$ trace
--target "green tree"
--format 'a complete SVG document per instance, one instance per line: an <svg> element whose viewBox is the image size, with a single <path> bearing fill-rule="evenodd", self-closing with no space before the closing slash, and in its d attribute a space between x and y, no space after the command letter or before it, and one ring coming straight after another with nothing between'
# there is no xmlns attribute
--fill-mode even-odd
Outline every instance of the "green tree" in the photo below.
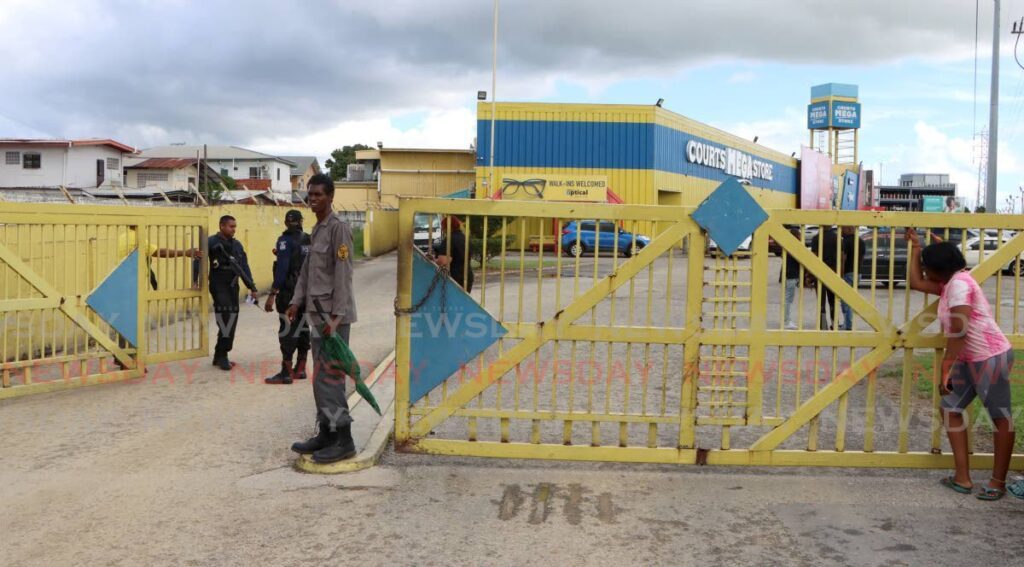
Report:
<svg viewBox="0 0 1024 567"><path fill-rule="evenodd" d="M199 191L207 202L211 204L219 202L225 190L235 190L237 187L236 181L231 177L226 175L222 175L219 181L209 180L205 180L200 184Z"/></svg>
<svg viewBox="0 0 1024 567"><path fill-rule="evenodd" d="M355 152L359 150L365 150L372 149L368 145L358 144L347 145L332 151L330 158L325 161L325 165L331 178L336 181L345 179L347 175L347 166L355 162Z"/></svg>
<svg viewBox="0 0 1024 567"><path fill-rule="evenodd" d="M469 222L469 245L471 258L481 266L488 260L501 254L503 239L506 247L510 246L514 239L512 235L502 234L503 226L508 231L513 227L514 217L491 216L487 217L475 216L469 216L459 219L464 223ZM486 218L486 231L487 235L486 244L486 258L484 258L484 225L484 218Z"/></svg>

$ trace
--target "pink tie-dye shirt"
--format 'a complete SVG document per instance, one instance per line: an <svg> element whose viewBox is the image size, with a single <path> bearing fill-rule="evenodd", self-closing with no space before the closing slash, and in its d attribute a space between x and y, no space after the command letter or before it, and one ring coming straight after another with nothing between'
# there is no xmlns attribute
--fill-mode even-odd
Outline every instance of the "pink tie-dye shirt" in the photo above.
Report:
<svg viewBox="0 0 1024 567"><path fill-rule="evenodd" d="M938 316L945 335L950 336L951 310L959 306L971 306L971 312L966 329L966 343L957 360L969 362L979 362L1004 353L1012 347L992 316L989 303L980 286L967 272L958 272L944 286L938 302Z"/></svg>

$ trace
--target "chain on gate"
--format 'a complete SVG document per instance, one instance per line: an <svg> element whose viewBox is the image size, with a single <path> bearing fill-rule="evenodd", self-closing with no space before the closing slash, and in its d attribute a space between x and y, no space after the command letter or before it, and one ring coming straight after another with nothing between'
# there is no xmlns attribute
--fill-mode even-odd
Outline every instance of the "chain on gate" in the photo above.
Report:
<svg viewBox="0 0 1024 567"><path fill-rule="evenodd" d="M449 277L449 270L447 266L437 266L429 287L423 296L409 308L403 309L398 306L398 298L396 297L394 301L394 312L396 317L405 314L412 314L418 312L432 295L435 289L440 283L440 310L442 315L446 314L447 289Z"/></svg>

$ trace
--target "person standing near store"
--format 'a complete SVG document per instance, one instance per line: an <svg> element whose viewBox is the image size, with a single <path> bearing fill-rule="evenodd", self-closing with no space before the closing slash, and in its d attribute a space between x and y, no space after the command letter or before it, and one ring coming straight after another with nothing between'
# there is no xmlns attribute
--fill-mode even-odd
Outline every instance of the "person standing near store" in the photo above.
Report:
<svg viewBox="0 0 1024 567"><path fill-rule="evenodd" d="M285 315L290 322L297 319L303 306L310 323L313 360L313 389L318 431L315 436L292 445L292 450L301 454L311 454L316 463L330 463L350 458L357 453L351 433L352 420L347 403L344 375L331 375L321 360L321 346L324 338L335 334L349 344L351 326L357 319L352 280L353 272L353 240L350 226L334 213L332 206L335 188L331 178L323 174L316 174L307 183L308 202L317 220L311 232L311 241L309 254L300 271L295 290Z"/></svg>
<svg viewBox="0 0 1024 567"><path fill-rule="evenodd" d="M785 264L784 297L784 322L786 330L797 330L798 326L794 319L794 303L800 287L803 275L801 265L792 254L787 254ZM797 239L802 241L798 227L789 227L789 232ZM783 274L780 271L780 281Z"/></svg>
<svg viewBox="0 0 1024 567"><path fill-rule="evenodd" d="M474 275L467 262L467 257L471 257L471 252L467 255L467 238L463 231L461 222L457 217L449 216L442 221L442 238L433 245L433 251L435 255L435 263L439 266L448 266L449 276L453 280L469 294L472 290Z"/></svg>
<svg viewBox="0 0 1024 567"><path fill-rule="evenodd" d="M257 294L243 245L234 238L237 227L236 219L228 214L219 219L219 232L209 237L208 248L210 267L209 280L218 332L212 364L223 370L228 371L235 365L228 360L228 354L232 349L239 313L239 279L243 280L249 289L251 298L255 302Z"/></svg>
<svg viewBox="0 0 1024 567"><path fill-rule="evenodd" d="M836 227L822 227L821 232L812 239L811 248L827 266L842 275L842 270L845 260L842 256L841 250L836 250L839 246L839 240ZM819 300L820 322L820 330L838 330L839 326L836 317L835 303L836 299L834 292L822 283L821 285L822 296Z"/></svg>
<svg viewBox="0 0 1024 567"><path fill-rule="evenodd" d="M279 343L282 355L281 372L264 380L269 384L291 384L294 379L306 379L305 368L307 355L310 348L310 337L308 324L303 316L297 317L294 322L288 320L285 314L292 298L303 265L308 254L310 238L303 230L301 213L297 210L289 210L285 216L286 229L279 237L275 246L274 279L272 287L265 304L265 311L272 312L275 307L279 315ZM297 350L298 355L293 367L292 358Z"/></svg>
<svg viewBox="0 0 1024 567"><path fill-rule="evenodd" d="M842 226L841 250L842 254L842 279L856 290L858 286L854 279L855 267L861 260L863 256L863 246L857 246L856 241L859 226ZM842 330L851 331L853 326L853 319L852 308L845 302L841 300L841 310L843 315Z"/></svg>

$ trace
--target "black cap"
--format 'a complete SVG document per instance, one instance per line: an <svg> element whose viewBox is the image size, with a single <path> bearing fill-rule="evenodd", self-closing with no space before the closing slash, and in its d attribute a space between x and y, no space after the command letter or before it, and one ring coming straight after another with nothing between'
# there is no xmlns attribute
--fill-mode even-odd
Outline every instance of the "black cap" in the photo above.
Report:
<svg viewBox="0 0 1024 567"><path fill-rule="evenodd" d="M300 211L293 209L287 212L285 216L285 223L292 222L302 222L303 219Z"/></svg>

